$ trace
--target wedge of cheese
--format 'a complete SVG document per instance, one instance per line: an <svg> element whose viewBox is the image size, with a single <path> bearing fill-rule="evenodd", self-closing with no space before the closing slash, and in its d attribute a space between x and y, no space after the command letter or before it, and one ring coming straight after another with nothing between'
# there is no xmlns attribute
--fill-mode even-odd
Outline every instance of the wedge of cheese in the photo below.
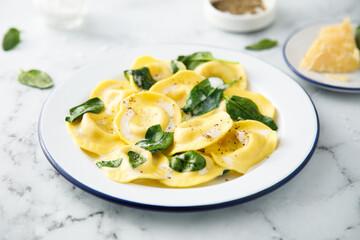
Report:
<svg viewBox="0 0 360 240"><path fill-rule="evenodd" d="M346 18L343 23L336 25L323 28L320 32L320 36L314 42L306 54L300 65L302 68L318 72L339 73L351 72L356 71L359 67L359 52L355 45L354 32L350 22L349 18Z"/></svg>
<svg viewBox="0 0 360 240"><path fill-rule="evenodd" d="M354 38L354 31L350 21L350 18L345 18L343 22L335 25L322 28L320 32L320 38L325 39L329 43L333 44L348 51L353 52L356 47L355 41Z"/></svg>

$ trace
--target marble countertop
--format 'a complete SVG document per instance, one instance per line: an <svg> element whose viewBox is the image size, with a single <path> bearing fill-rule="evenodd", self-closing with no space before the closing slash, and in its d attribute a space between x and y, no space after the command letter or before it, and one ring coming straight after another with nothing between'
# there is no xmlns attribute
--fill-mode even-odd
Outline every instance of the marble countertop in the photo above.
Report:
<svg viewBox="0 0 360 240"><path fill-rule="evenodd" d="M311 85L296 77L286 65L282 56L282 47L288 35L298 27L313 21L334 17L341 18L347 16L355 19L360 11L360 3L356 0L341 1L333 0L296 0L291 1L279 0L277 18L274 24L265 30L248 34L235 34L220 31L208 25L202 17L202 1L186 0L125 0L89 1L89 11L82 26L74 30L58 30L47 27L35 11L31 0L0 1L0 33L4 33L12 26L22 29L22 43L12 51L6 52L0 51L0 98L3 111L0 115L0 239L191 239L309 239L360 239L360 95L331 92ZM287 73L302 85L314 101L320 118L320 138L316 151L307 166L291 181L279 189L261 198L238 206L212 211L192 213L165 213L139 210L110 203L93 196L75 187L55 171L42 153L37 136L37 126L41 107L52 90L39 90L19 84L16 77L20 69L39 68L49 73L57 85L82 66L97 58L104 57L133 46L163 42L201 43L245 51L244 46L266 37L277 39L280 46L270 50L258 52L246 52L274 65Z"/></svg>

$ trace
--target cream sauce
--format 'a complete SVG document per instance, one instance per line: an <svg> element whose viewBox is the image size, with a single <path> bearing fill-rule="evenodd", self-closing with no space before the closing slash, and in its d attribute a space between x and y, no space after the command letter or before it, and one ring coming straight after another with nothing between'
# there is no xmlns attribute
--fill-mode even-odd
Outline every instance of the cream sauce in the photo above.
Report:
<svg viewBox="0 0 360 240"><path fill-rule="evenodd" d="M121 121L121 125L120 127L121 131L125 138L130 139L132 141L133 141L137 138L131 132L130 128L129 127L129 123L132 118L135 114L135 112L131 109L127 109L123 116L122 115Z"/></svg>
<svg viewBox="0 0 360 240"><path fill-rule="evenodd" d="M173 118L175 114L175 111L173 107L173 104L165 102L166 101L160 101L156 103L166 111L169 117L169 122L164 131L172 132L175 128L175 123Z"/></svg>

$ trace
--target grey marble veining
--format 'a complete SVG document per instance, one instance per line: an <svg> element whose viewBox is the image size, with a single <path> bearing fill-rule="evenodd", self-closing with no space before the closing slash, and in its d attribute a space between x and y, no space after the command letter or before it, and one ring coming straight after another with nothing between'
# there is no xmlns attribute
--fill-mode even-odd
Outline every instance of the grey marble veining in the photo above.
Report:
<svg viewBox="0 0 360 240"><path fill-rule="evenodd" d="M313 86L301 80L290 71L282 59L281 47L290 33L304 24L326 18L341 18L347 16L356 19L360 10L360 3L356 0L337 1L333 0L278 1L278 14L275 23L265 30L248 34L233 34L214 29L205 22L202 16L202 2L191 0L157 0L89 1L90 11L83 26L77 30L65 31L56 30L46 27L33 9L31 0L0 1L0 33L4 33L9 27L15 26L23 31L21 44L13 51L0 53L0 98L2 109L0 117L0 239L201 239L269 239L273 240L308 239L360 239L360 95L330 92ZM277 39L280 46L267 51L257 52L246 52L272 64L286 72L302 85L312 98L319 112L321 132L318 145L313 157L303 171L287 184L272 193L246 204L220 210L195 213L161 213L134 209L113 204L97 198L76 188L54 170L43 155L37 139L37 124L42 105L52 90L38 90L21 85L16 80L19 69L39 68L48 72L58 85L80 67L91 61L137 45L166 42L178 42L208 44L245 51L243 46L265 37Z"/></svg>

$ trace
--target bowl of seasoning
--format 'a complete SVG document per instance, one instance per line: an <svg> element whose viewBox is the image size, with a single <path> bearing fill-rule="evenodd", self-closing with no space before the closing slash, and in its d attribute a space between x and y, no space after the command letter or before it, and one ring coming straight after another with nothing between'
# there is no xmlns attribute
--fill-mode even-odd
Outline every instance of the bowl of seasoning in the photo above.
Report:
<svg viewBox="0 0 360 240"><path fill-rule="evenodd" d="M205 18L209 23L218 28L226 31L242 33L240 32L250 32L260 30L268 26L275 21L276 13L276 0L204 0L204 12Z"/></svg>

